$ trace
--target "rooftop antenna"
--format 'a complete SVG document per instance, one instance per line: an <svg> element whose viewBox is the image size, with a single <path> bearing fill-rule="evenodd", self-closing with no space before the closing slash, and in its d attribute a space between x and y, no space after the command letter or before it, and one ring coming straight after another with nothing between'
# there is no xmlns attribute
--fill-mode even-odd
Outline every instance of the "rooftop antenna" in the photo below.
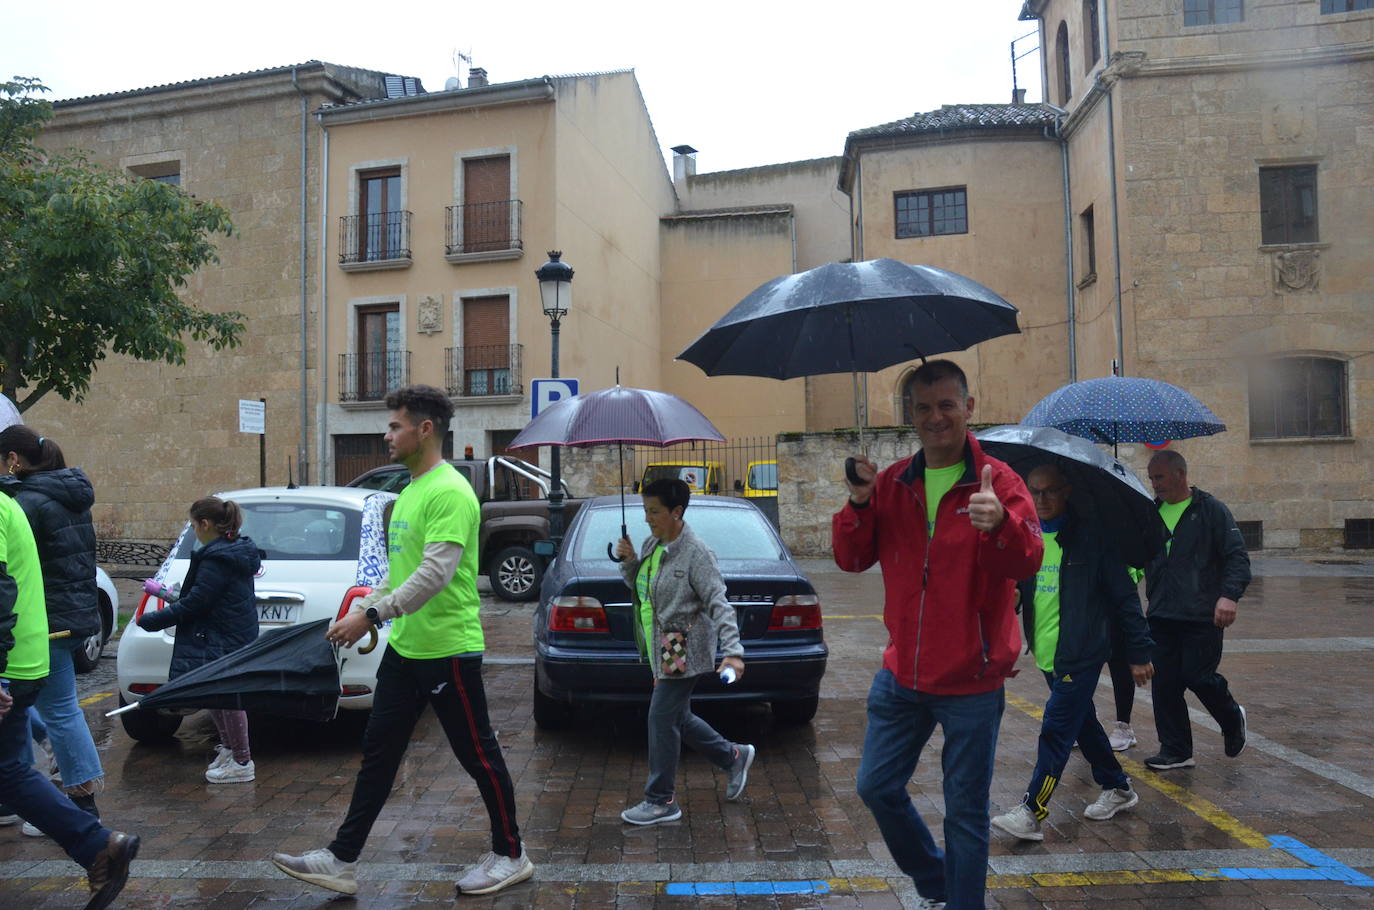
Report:
<svg viewBox="0 0 1374 910"><path fill-rule="evenodd" d="M452 90L462 88L462 75L463 63L470 67L472 63L472 55L471 48L464 52L455 48L452 54L452 59L455 75L448 78L445 84L445 90Z"/></svg>

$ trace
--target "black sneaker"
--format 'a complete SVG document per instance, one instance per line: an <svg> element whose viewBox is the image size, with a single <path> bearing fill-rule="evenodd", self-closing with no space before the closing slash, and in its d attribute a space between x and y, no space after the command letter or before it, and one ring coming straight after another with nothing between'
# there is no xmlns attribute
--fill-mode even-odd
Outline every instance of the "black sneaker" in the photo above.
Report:
<svg viewBox="0 0 1374 910"><path fill-rule="evenodd" d="M1227 757L1233 758L1239 756L1245 749L1247 742L1247 728L1246 711L1243 706L1237 705L1240 717L1238 727L1230 733L1224 735L1224 750Z"/></svg>
<svg viewBox="0 0 1374 910"><path fill-rule="evenodd" d="M1145 760L1144 764L1148 769L1159 771L1194 767L1196 763L1192 757L1185 757L1171 756L1164 753L1160 753Z"/></svg>

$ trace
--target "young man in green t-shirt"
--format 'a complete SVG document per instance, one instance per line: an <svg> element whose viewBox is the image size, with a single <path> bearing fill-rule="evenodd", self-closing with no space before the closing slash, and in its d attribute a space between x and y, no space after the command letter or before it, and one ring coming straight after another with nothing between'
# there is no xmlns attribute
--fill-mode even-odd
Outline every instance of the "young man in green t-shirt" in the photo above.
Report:
<svg viewBox="0 0 1374 910"><path fill-rule="evenodd" d="M386 437L392 459L407 466L413 479L395 502L388 526L389 571L387 580L326 632L329 640L345 647L353 646L371 628L392 620L391 633L379 667L376 692L363 743L363 759L348 813L330 846L300 855L274 854L274 865L293 877L340 893L357 893L356 863L372 826L388 798L415 725L426 704L432 706L461 765L476 782L489 814L492 849L456 883L459 894L490 894L531 877L533 870L519 835L512 781L489 720L481 673L484 644L476 585L480 505L467 480L442 458L441 449L453 411L446 394L431 386L413 385L390 393L385 401L391 412Z"/></svg>
<svg viewBox="0 0 1374 910"><path fill-rule="evenodd" d="M0 801L55 841L85 869L92 894L85 910L102 910L111 904L126 884L130 865L139 850L139 837L104 828L96 817L80 808L21 756L29 739L28 709L35 701L49 674L48 628L42 575L36 544L26 515L11 497L0 492L0 678L4 684L0 691Z"/></svg>

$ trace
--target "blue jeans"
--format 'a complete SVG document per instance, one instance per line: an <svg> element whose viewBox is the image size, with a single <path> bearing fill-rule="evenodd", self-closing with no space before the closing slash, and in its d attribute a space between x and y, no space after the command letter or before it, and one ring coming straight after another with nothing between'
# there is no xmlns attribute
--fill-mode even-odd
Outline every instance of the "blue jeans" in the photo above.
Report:
<svg viewBox="0 0 1374 910"><path fill-rule="evenodd" d="M64 787L74 787L101 778L103 773L99 755L83 711L78 702L73 651L82 646L81 642L55 641L50 643L50 673L34 704L34 712L46 727L47 737L59 766Z"/></svg>
<svg viewBox="0 0 1374 910"><path fill-rule="evenodd" d="M75 805L43 775L22 758L23 748L30 738L27 711L37 697L44 681L13 680L7 685L14 700L13 708L0 719L0 801L49 836L77 862L87 869L106 844L111 834L94 816Z"/></svg>
<svg viewBox="0 0 1374 910"><path fill-rule="evenodd" d="M1044 711L1038 745L1037 761L1026 796L1026 803L1039 821L1048 815L1048 803L1060 779L1074 741L1078 741L1085 759L1090 763L1094 779L1103 789L1124 789L1129 787L1129 781L1113 752L1106 734L1095 713L1093 698L1102 667L1098 665L1064 677L1044 673L1051 692Z"/></svg>
<svg viewBox="0 0 1374 910"><path fill-rule="evenodd" d="M989 798L998 732L1004 707L1004 690L964 696L936 696L901 687L889 670L877 672L867 702L868 722L856 790L873 814L895 863L914 881L918 893L928 899L947 902L948 910L971 910L984 907L989 841ZM944 831L945 851L938 848L906 790L921 754L938 722L946 738L941 754L945 808Z"/></svg>

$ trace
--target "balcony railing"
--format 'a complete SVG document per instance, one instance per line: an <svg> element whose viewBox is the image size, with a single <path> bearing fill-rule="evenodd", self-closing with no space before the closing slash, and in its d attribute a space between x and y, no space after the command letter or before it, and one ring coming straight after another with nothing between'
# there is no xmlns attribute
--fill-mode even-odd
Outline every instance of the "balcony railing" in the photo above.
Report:
<svg viewBox="0 0 1374 910"><path fill-rule="evenodd" d="M340 220L340 247L339 262L343 265L401 260L409 260L411 256L410 241L410 229L411 215L410 211L390 211L363 215L342 216Z"/></svg>
<svg viewBox="0 0 1374 910"><path fill-rule="evenodd" d="M522 394L521 371L522 344L508 345L486 345L446 349L446 383L448 394L453 397L471 397Z"/></svg>
<svg viewBox="0 0 1374 910"><path fill-rule="evenodd" d="M345 402L356 401L377 401L383 399L389 391L409 384L410 364L410 351L382 351L378 352L340 354L339 378L340 400Z"/></svg>
<svg viewBox="0 0 1374 910"><path fill-rule="evenodd" d="M450 256L463 254L484 253L522 249L520 200L505 200L493 202L446 206L446 254Z"/></svg>

